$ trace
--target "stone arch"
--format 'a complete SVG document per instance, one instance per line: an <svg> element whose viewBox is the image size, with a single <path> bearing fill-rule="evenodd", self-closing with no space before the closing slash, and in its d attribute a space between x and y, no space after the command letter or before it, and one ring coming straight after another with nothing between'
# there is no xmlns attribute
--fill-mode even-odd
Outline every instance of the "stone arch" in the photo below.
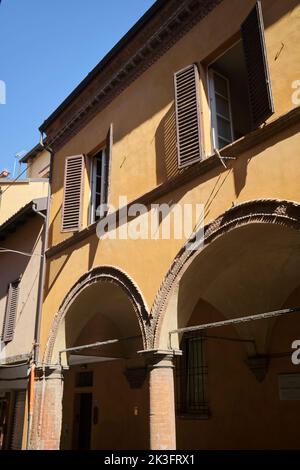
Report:
<svg viewBox="0 0 300 470"><path fill-rule="evenodd" d="M125 273L119 269L111 266L104 266L95 268L81 276L77 282L73 286L64 298L58 311L54 317L46 346L43 363L52 365L56 341L60 327L70 308L82 292L90 286L96 283L111 283L122 289L128 298L133 308L141 331L143 343L145 350L150 343L150 320L149 311L145 301L139 289L132 279Z"/></svg>
<svg viewBox="0 0 300 470"><path fill-rule="evenodd" d="M207 247L214 241L237 228L252 224L275 224L290 228L300 231L300 204L292 201L284 200L265 199L263 200L251 200L233 207L228 210L210 223L204 227L203 243L199 249L194 251L185 249L187 245L184 245L175 258L163 281L154 301L151 311L152 325L152 348L158 347L162 324L168 307L175 299L181 277L199 254L203 250Z"/></svg>

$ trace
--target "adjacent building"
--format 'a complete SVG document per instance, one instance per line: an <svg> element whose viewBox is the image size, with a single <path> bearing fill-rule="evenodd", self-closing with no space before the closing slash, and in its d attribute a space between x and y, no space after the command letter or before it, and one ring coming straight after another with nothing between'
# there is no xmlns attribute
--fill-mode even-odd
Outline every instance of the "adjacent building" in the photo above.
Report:
<svg viewBox="0 0 300 470"><path fill-rule="evenodd" d="M298 276L300 256L300 181L299 148L300 109L294 82L300 77L298 44L300 37L300 6L298 0L158 0L155 4L40 127L53 154L47 259L39 355L36 371L34 416L30 444L35 449L192 449L299 448L298 426L300 414L300 368L291 360L293 342L299 338L300 281ZM174 236L137 236L155 210L154 204L203 206L203 215L190 230L190 241ZM109 237L112 227L103 233L101 223L115 220L120 235ZM199 231L203 236L200 243L188 249ZM159 218L159 234L166 218L166 213Z"/></svg>

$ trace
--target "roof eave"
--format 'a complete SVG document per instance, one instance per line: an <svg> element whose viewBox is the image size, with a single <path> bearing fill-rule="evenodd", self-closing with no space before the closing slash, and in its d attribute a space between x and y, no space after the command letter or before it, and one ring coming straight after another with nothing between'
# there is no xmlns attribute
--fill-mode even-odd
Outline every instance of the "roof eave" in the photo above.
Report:
<svg viewBox="0 0 300 470"><path fill-rule="evenodd" d="M0 226L0 240L4 239L10 234L16 231L17 227L21 225L27 221L29 217L34 216L37 212L41 212L45 213L47 210L47 197L43 198L38 198L34 199L24 206L17 212L7 220Z"/></svg>

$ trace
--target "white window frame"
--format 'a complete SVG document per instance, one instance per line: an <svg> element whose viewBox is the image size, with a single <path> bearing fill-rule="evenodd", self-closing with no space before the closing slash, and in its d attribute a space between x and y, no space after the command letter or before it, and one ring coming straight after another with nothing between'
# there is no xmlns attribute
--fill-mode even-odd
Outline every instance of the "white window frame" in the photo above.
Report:
<svg viewBox="0 0 300 470"><path fill-rule="evenodd" d="M212 68L209 68L208 74L209 80L209 94L211 114L212 137L213 147L215 149L219 149L224 147L219 147L219 137L224 141L225 141L229 144L234 141L234 135L232 115L231 99L229 82L228 78L218 72ZM217 118L218 116L228 121L230 125L231 137L231 141L223 136L219 135L218 129ZM229 119L217 112L216 105L216 93L223 99L227 101L229 106ZM217 75L223 79L226 83L227 87L227 97L215 91L214 80L214 75Z"/></svg>
<svg viewBox="0 0 300 470"><path fill-rule="evenodd" d="M90 170L91 178L91 192L90 215L90 224L95 223L97 219L96 216L96 198L97 194L96 190L97 180L97 159L96 157L102 154L101 167L101 178L100 201L100 205L105 203L105 185L107 182L105 181L107 172L105 170L106 166L107 154L106 147L98 151L91 159L91 166Z"/></svg>

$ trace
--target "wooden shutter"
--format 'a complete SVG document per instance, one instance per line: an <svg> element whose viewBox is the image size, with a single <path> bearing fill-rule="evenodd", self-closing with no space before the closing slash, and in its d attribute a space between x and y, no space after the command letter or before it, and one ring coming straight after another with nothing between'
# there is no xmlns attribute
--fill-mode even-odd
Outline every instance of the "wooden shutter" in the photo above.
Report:
<svg viewBox="0 0 300 470"><path fill-rule="evenodd" d="M65 167L64 192L62 222L62 231L67 232L72 231L72 232L80 230L82 222L82 208L83 192L84 170L84 155L78 155L76 156L71 156L66 158Z"/></svg>
<svg viewBox="0 0 300 470"><path fill-rule="evenodd" d="M241 29L248 79L248 84L251 118L252 128L254 129L266 121L267 118L274 113L274 107L270 79L266 50L261 2L259 1L243 23Z"/></svg>
<svg viewBox="0 0 300 470"><path fill-rule="evenodd" d="M18 303L19 291L19 285L20 281L19 280L9 284L7 300L6 307L4 323L3 328L2 338L3 342L9 342L13 340L15 327Z"/></svg>
<svg viewBox="0 0 300 470"><path fill-rule="evenodd" d="M196 65L191 65L181 70L174 74L175 96L176 124L177 134L177 146L178 164L179 168L183 168L201 160L202 156L200 116L200 100L199 77L198 69Z"/></svg>
<svg viewBox="0 0 300 470"><path fill-rule="evenodd" d="M111 124L107 135L106 142L105 156L104 163L104 190L103 201L107 204L109 200L110 179L111 165L112 158L113 138L113 124Z"/></svg>

